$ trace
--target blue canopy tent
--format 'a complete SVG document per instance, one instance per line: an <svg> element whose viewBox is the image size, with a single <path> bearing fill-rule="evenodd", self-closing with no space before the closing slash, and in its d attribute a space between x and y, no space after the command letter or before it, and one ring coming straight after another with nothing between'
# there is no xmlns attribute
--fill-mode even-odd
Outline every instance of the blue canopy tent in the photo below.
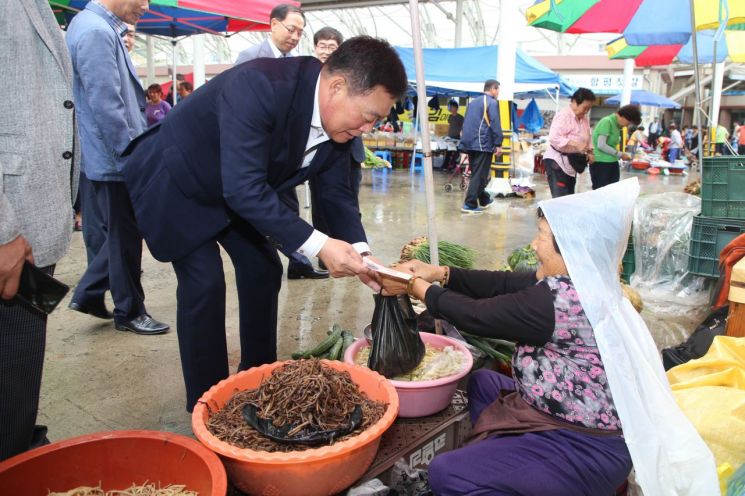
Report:
<svg viewBox="0 0 745 496"><path fill-rule="evenodd" d="M436 94L446 97L451 96L476 96L483 93L483 85L486 80L497 78L498 45L476 47L439 49L435 48L423 48L423 55L425 70L425 82L429 96ZM515 95L519 98L555 96L557 89L561 96L570 96L575 89L559 75L519 49L516 58ZM411 85L415 85L416 75L414 61L414 52L413 48L395 47L404 65Z"/></svg>
<svg viewBox="0 0 745 496"><path fill-rule="evenodd" d="M670 99L645 90L633 90L631 93L631 104L644 105L656 107L677 109L682 108L680 104ZM620 104L621 99L621 95L619 94L605 100L605 103L610 104Z"/></svg>

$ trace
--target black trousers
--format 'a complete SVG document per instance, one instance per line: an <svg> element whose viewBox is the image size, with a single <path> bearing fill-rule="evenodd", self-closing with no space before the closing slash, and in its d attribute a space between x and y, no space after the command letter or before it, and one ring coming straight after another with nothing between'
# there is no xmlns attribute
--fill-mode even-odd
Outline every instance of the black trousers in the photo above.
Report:
<svg viewBox="0 0 745 496"><path fill-rule="evenodd" d="M47 320L47 316L29 306L15 300L0 300L0 461L35 447L35 435L39 430L35 426L37 416L45 348ZM54 266L42 268L45 273L52 275L54 271Z"/></svg>
<svg viewBox="0 0 745 496"><path fill-rule="evenodd" d="M86 248L87 262L90 265L100 251L106 239L107 233L107 228L97 200L93 183L81 172L79 187L79 199L81 206L81 212L83 219L83 237Z"/></svg>
<svg viewBox="0 0 745 496"><path fill-rule="evenodd" d="M620 167L618 161L613 162L595 162L589 166L593 190L600 188L619 181L620 179Z"/></svg>
<svg viewBox="0 0 745 496"><path fill-rule="evenodd" d="M471 175L465 201L465 205L472 208L478 207L479 202L483 205L488 204L491 200L489 196L485 191L486 186L488 185L493 153L489 152L468 151Z"/></svg>
<svg viewBox="0 0 745 496"><path fill-rule="evenodd" d="M144 294L140 281L141 271L142 237L137 226L129 196L124 182L107 182L91 181L95 200L102 215L106 238L76 287L72 300L81 305L86 306L102 304L105 292L110 289L115 306L114 311L115 321L120 322L133 319L145 313Z"/></svg>
<svg viewBox="0 0 745 496"><path fill-rule="evenodd" d="M215 384L229 375L225 325L225 310L226 290L219 244L226 250L234 265L239 303L239 326L241 350L240 370L276 361L276 337L278 296L281 285L282 267L276 248L249 225L232 225L219 235L188 255L172 263L178 280L177 297L177 331L187 399L186 409L190 412L202 394Z"/></svg>
<svg viewBox="0 0 745 496"><path fill-rule="evenodd" d="M563 171L557 162L551 159L544 159L544 165L551 194L553 198L574 194L576 185L576 176L570 176Z"/></svg>

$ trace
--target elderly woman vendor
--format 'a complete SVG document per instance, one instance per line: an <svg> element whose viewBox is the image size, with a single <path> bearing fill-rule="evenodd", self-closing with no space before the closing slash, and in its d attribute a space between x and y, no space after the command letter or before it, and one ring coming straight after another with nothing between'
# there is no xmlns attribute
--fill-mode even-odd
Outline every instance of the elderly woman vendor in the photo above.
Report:
<svg viewBox="0 0 745 496"><path fill-rule="evenodd" d="M585 315L548 223L539 208L538 233L532 243L541 264L537 273L491 272L438 267L415 261L398 266L397 270L410 270L414 281L406 284L385 278L382 286L389 293L401 293L409 289L411 295L424 301L432 314L472 333L517 341L518 346L512 361L514 379L489 370L479 370L472 375L468 390L474 434L484 439L460 449L436 457L430 467L430 483L435 494L493 494L610 495L627 477L632 465L596 344L592 328ZM444 282L444 288L432 285L435 280Z"/></svg>
<svg viewBox="0 0 745 496"><path fill-rule="evenodd" d="M691 488L711 488L716 481L713 460L704 457L705 484L697 486L688 480L681 483L691 491L676 491L668 481L696 477L681 470L670 478L659 471L675 470L668 453L664 422L676 422L677 430L693 437L690 445L708 452L698 436L679 426L690 426L672 401L660 395L663 415L646 417L646 411L627 418L622 423L606 372L608 356L604 363L587 308L609 312L600 325L606 332L618 314L631 319L639 317L620 295L617 268L630 224L630 213L639 187L635 181L631 184L616 185L600 191L564 197L542 203L538 211L538 232L532 243L541 265L535 273L466 270L435 266L412 260L395 268L414 274L408 283L383 277L383 289L390 294L407 293L425 302L434 317L446 319L459 328L483 336L513 340L518 344L512 359L512 378L490 370L475 370L468 385L469 409L474 427L472 440L464 447L436 456L429 468L430 483L435 495L513 495L590 496L613 495L632 470L632 448L643 454L633 461L646 494L696 494ZM551 222L562 215L554 212L572 213L566 216L577 225L561 225L562 233L573 233L557 242ZM640 397L648 384L636 384L616 389L624 400ZM580 260L579 278L573 282L562 246L576 255L570 260ZM624 430L627 421L637 428L630 431L650 438L648 446L635 437L627 449L628 439ZM587 300L579 290L577 280L598 282ZM603 269L609 273L610 285L613 291L600 291ZM650 338L651 353L644 353L665 376ZM599 244L597 230L603 230L608 241L618 237L618 243ZM578 204L586 200L603 201L603 209ZM581 250L588 246L595 254L590 262ZM658 479L673 492L657 491ZM635 372L629 372L623 381L632 382ZM660 383L653 381L650 391L655 393ZM612 363L628 359L621 353ZM688 451L673 451L686 458ZM634 365L646 370L639 359ZM567 207L550 211L552 205ZM624 403L626 413L634 408ZM595 216L593 222L583 215Z"/></svg>

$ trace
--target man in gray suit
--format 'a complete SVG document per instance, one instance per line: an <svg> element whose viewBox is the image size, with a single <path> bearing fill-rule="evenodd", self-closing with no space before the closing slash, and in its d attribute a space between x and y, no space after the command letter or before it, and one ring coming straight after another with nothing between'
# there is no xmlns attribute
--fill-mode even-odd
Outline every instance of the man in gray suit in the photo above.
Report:
<svg viewBox="0 0 745 496"><path fill-rule="evenodd" d="M0 3L0 33L6 35L0 45L0 72L4 86L0 99L0 189L0 325L0 461L46 442L46 427L35 425L37 415L46 337L46 316L14 299L24 261L33 262L45 272L52 275L56 263L67 250L72 232L72 204L77 193L79 155L76 140L72 86L72 69L62 35L47 0L15 0ZM17 95L35 95L20 105Z"/></svg>
<svg viewBox="0 0 745 496"><path fill-rule="evenodd" d="M69 24L66 39L74 70L73 87L82 147L82 171L92 187L92 195L101 216L106 238L77 285L70 305L71 309L104 319L114 319L115 329L143 334L160 334L168 331L169 326L153 319L146 311L140 277L142 238L137 227L131 203L120 171L122 166L121 154L132 139L146 129L145 110L145 97L122 37L128 29L125 23L135 24L148 7L148 0L92 0ZM104 306L104 295L107 290L111 291L115 306L113 316ZM86 202L83 198L83 217L86 224Z"/></svg>
<svg viewBox="0 0 745 496"><path fill-rule="evenodd" d="M273 8L270 14L270 22L271 32L269 37L260 44L252 46L240 52L236 60L236 65L251 60L259 58L278 58L292 56L291 52L296 48L305 28L305 18L301 9L290 4L280 4Z"/></svg>
<svg viewBox="0 0 745 496"><path fill-rule="evenodd" d="M296 47L303 34L305 23L305 18L301 9L289 4L279 4L270 12L270 22L271 30L270 37L260 44L252 46L241 52L236 61L236 65L259 58L280 58L293 56L292 50ZM329 277L328 270L316 270L307 257L299 253L295 252L288 257L288 266L287 275L288 279L324 279ZM284 195L284 202L299 213L299 205L296 192L293 188Z"/></svg>

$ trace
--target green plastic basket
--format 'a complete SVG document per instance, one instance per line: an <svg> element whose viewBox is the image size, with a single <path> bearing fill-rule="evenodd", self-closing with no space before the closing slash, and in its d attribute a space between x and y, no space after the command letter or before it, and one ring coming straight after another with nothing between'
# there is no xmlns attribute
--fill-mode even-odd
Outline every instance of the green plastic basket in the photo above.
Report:
<svg viewBox="0 0 745 496"><path fill-rule="evenodd" d="M697 216L693 218L688 266L689 273L712 278L719 278L719 256L724 247L740 234L745 233L745 220Z"/></svg>
<svg viewBox="0 0 745 496"><path fill-rule="evenodd" d="M703 159L701 199L702 203L701 216L734 219L745 219L745 156L723 156L721 157L708 157Z"/></svg>
<svg viewBox="0 0 745 496"><path fill-rule="evenodd" d="M627 249L622 259L622 270L621 279L623 283L629 284L631 275L635 272L635 258L633 238L633 234L630 234L627 246Z"/></svg>

